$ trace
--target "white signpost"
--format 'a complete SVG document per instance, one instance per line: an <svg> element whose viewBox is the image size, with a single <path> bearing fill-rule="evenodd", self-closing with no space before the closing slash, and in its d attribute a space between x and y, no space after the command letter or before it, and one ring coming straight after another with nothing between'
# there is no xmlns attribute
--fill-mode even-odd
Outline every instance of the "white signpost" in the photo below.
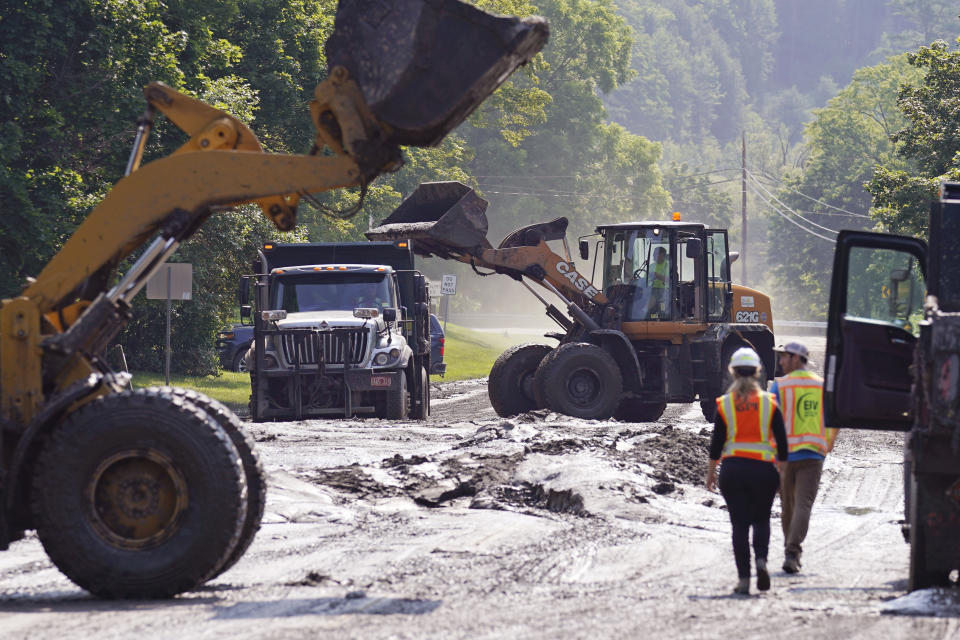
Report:
<svg viewBox="0 0 960 640"><path fill-rule="evenodd" d="M447 320L449 313L449 297L456 294L456 287L457 275L444 274L442 278L440 290L442 295L444 296L444 331L446 331L447 324Z"/></svg>
<svg viewBox="0 0 960 640"><path fill-rule="evenodd" d="M146 298L151 299L166 299L166 338L165 361L165 382L169 387L170 381L171 347L171 314L172 300L192 300L192 263L166 263L147 281L146 290Z"/></svg>
<svg viewBox="0 0 960 640"><path fill-rule="evenodd" d="M456 291L457 275L442 275L441 292L444 295L455 295Z"/></svg>

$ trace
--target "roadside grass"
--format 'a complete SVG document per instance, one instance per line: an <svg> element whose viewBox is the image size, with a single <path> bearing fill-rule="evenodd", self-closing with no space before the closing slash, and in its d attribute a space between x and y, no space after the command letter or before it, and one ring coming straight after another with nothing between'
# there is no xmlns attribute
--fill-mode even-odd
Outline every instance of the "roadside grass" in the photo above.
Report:
<svg viewBox="0 0 960 640"><path fill-rule="evenodd" d="M538 333L504 332L480 332L455 325L447 324L444 361L448 364L446 374L442 379L438 376L432 376L433 381L451 381L486 377L498 356L510 346L524 342L549 342ZM171 376L170 385L196 390L224 403L235 411L247 411L250 389L250 374L222 371L220 376L191 377L187 376ZM133 384L135 388L165 385L164 374L133 371Z"/></svg>
<svg viewBox="0 0 960 640"><path fill-rule="evenodd" d="M234 411L247 411L250 393L250 374L226 371L219 376L210 376L196 377L171 375L170 384L173 386L196 390L224 403ZM134 371L132 380L134 388L139 388L165 385L165 379L163 373L139 372Z"/></svg>
<svg viewBox="0 0 960 640"><path fill-rule="evenodd" d="M502 352L511 346L525 342L546 342L542 335L525 333L480 332L448 323L446 331L446 346L444 360L447 364L446 376L442 379L448 381L488 377L492 365ZM434 380L440 379L434 375Z"/></svg>

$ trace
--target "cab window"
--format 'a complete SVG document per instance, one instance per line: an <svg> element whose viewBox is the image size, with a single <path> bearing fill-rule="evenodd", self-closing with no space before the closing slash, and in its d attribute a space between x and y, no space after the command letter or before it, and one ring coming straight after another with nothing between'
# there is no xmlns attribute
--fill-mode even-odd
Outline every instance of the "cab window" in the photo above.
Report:
<svg viewBox="0 0 960 640"><path fill-rule="evenodd" d="M923 303L926 293L924 278L916 257L906 252L889 249L861 247L854 247L850 249L847 291L846 317L879 322L902 328L915 336L919 335L919 322L923 316Z"/></svg>

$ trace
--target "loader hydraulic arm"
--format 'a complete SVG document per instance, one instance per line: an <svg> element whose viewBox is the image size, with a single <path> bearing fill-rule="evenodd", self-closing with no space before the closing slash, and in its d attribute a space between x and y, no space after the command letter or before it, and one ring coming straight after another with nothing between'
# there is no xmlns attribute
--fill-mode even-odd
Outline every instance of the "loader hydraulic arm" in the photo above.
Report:
<svg viewBox="0 0 960 640"><path fill-rule="evenodd" d="M400 147L390 143L345 69L336 67L316 89L311 111L317 132L313 155L266 154L252 131L235 117L156 82L144 89L148 104L127 172L18 298L5 301L0 313L1 416L17 423L29 422L43 396L91 373L89 358L73 356L99 353L126 323L130 301L181 242L190 237L213 211L255 202L280 231L293 228L300 194L365 184L381 173L401 165ZM173 154L139 167L154 111L159 111L191 137ZM156 239L118 286L107 288L119 263L156 234ZM334 151L330 156L315 152L325 147ZM40 362L53 356L57 364Z"/></svg>
<svg viewBox="0 0 960 640"><path fill-rule="evenodd" d="M372 240L413 240L415 253L460 261L477 268L487 268L522 282L526 276L564 300L569 313L587 329L595 330L598 324L584 311L592 305L603 306L608 303L607 297L576 269L570 257L565 237L568 222L566 218L558 218L550 222L530 225L513 231L495 249L487 239L486 202L467 186L456 182L423 183L380 226L365 233ZM562 240L567 254L565 258L554 252L546 242L551 240ZM539 299L547 305L549 315L565 326L570 322L560 318L546 301L538 295Z"/></svg>

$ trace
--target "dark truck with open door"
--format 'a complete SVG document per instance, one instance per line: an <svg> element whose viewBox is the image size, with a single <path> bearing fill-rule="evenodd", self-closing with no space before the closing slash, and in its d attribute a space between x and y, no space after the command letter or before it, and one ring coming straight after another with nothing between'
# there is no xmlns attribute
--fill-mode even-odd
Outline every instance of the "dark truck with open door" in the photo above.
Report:
<svg viewBox="0 0 960 640"><path fill-rule="evenodd" d="M265 244L253 265L256 275L241 279L241 317L254 317L254 342L246 361L251 375L251 415L255 421L372 414L385 419L425 418L429 412L430 331L427 281L414 267L414 257L409 242ZM250 282L254 283L255 314L250 306Z"/></svg>
<svg viewBox="0 0 960 640"><path fill-rule="evenodd" d="M951 583L960 567L960 405L957 392L960 373L960 223L960 184L944 183L939 200L931 205L930 246L917 238L866 232L841 231L837 240L829 312L825 391L825 416L828 427L907 431L905 446L905 518L903 532L910 545L910 590Z"/></svg>

